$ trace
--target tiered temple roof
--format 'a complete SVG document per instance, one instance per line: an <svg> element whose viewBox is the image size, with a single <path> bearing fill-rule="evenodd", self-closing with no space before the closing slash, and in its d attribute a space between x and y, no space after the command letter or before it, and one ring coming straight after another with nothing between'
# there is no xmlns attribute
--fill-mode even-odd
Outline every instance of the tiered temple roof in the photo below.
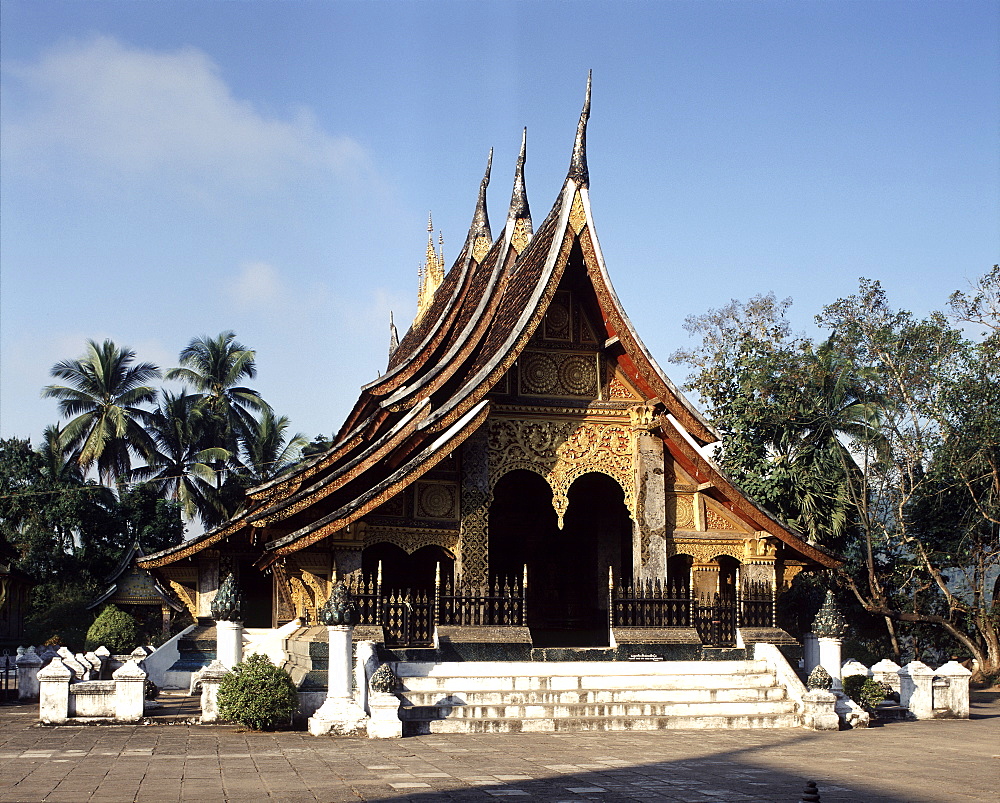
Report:
<svg viewBox="0 0 1000 803"><path fill-rule="evenodd" d="M638 337L611 285L595 231L589 195L586 137L590 108L590 79L566 178L552 208L534 232L524 183L525 137L517 160L512 195L503 232L493 241L486 209L486 191L490 178L491 152L469 233L458 256L418 318L391 353L387 373L365 386L329 450L299 464L294 470L251 490L246 511L218 528L174 548L140 559L141 567L163 567L239 533L261 549L260 568L324 538L348 531L351 525L405 489L450 454L485 423L494 402L489 395L520 356L542 320L570 264L581 267L599 308L597 339L607 357L647 401L648 427L658 429L672 458L721 506L752 529L773 536L812 565L833 566L839 562L752 502L722 473L705 448L719 436L667 377Z"/></svg>

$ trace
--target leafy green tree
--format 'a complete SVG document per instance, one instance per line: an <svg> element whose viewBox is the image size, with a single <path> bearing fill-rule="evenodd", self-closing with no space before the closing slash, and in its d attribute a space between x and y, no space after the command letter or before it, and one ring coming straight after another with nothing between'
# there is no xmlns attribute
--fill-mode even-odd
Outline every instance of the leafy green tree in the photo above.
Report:
<svg viewBox="0 0 1000 803"><path fill-rule="evenodd" d="M143 426L150 412L140 405L152 403L156 397L156 390L146 383L161 376L158 367L149 362L135 363L135 352L128 348L120 348L108 339L100 345L88 339L86 352L82 358L58 362L51 370L51 375L68 383L64 385L50 385L42 390L43 397L58 398L60 413L70 419L60 436L66 448L74 449L74 459L84 472L96 464L100 480L110 483L128 479L133 457L151 454L153 445Z"/></svg>
<svg viewBox="0 0 1000 803"><path fill-rule="evenodd" d="M817 347L803 335L793 335L785 315L791 300L777 301L773 294L753 298L745 304L734 300L723 308L686 319L685 328L702 341L693 348L676 352L672 359L695 368L687 387L697 392L711 420L723 435L722 466L750 495L802 531L810 541L838 549L843 547L851 514L847 487L855 470L842 442L844 435L869 430L877 417L877 405L864 395L852 365L826 343Z"/></svg>
<svg viewBox="0 0 1000 803"><path fill-rule="evenodd" d="M129 654L140 645L140 631L138 623L132 616L113 605L106 605L87 631L85 642L85 650L94 650L101 646L105 646L113 654Z"/></svg>

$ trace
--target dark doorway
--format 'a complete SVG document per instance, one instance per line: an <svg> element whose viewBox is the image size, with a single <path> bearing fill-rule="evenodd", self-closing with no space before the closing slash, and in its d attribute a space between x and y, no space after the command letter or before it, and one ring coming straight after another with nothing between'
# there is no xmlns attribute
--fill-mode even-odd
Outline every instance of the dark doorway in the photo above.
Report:
<svg viewBox="0 0 1000 803"><path fill-rule="evenodd" d="M610 477L594 473L581 476L572 485L563 529L559 530L548 483L533 472L520 470L507 474L496 484L489 522L489 562L492 580L519 576L528 565L528 623L534 645L579 647L608 645L608 569L612 568L616 577L631 577L632 553L632 528L621 487Z"/></svg>
<svg viewBox="0 0 1000 803"><path fill-rule="evenodd" d="M453 574L454 559L452 555L440 546L428 545L408 554L401 548L393 544L382 542L365 548L362 553L362 574L367 579L376 580L380 561L382 569L382 589L395 591L418 590L433 594L438 563L441 567L441 581L450 580Z"/></svg>
<svg viewBox="0 0 1000 803"><path fill-rule="evenodd" d="M272 605L274 590L274 579L272 575L265 575L248 560L240 560L238 567L238 584L244 596L245 604L243 613L244 617L244 626L252 628L270 628L274 626Z"/></svg>

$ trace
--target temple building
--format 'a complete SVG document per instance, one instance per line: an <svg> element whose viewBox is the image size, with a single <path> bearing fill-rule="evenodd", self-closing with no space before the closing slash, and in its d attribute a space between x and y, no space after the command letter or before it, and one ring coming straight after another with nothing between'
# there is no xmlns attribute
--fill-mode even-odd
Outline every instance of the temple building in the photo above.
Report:
<svg viewBox="0 0 1000 803"><path fill-rule="evenodd" d="M314 624L335 580L345 580L355 593L368 637L393 648L488 640L527 648L673 644L727 646L759 629L776 638L775 600L799 572L837 566L839 561L749 499L726 477L710 456L720 437L670 380L641 341L614 291L599 244L590 200L586 145L590 99L589 84L566 177L550 210L535 224L524 182L525 141L516 164L511 198L502 227L495 237L487 212L488 163L468 233L458 257L447 271L430 234L416 320L398 342L394 330L387 372L364 387L328 451L303 461L295 469L250 491L245 511L222 526L164 552L137 558L196 617L207 617L221 578L233 572L246 598L246 627L277 628L295 619Z"/></svg>

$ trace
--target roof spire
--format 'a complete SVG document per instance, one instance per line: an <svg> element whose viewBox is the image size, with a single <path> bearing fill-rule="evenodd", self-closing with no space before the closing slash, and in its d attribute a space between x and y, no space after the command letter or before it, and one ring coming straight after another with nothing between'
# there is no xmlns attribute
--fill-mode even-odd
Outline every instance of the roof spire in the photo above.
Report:
<svg viewBox="0 0 1000 803"><path fill-rule="evenodd" d="M471 247L473 258L479 261L483 258L491 245L492 237L486 205L486 190L490 180L493 151L492 147L489 152L488 161L485 173L480 185L476 208L467 240L467 246Z"/></svg>
<svg viewBox="0 0 1000 803"><path fill-rule="evenodd" d="M420 287L418 297L417 313L414 322L418 322L432 303L435 292L442 282L444 277L443 242L443 234L441 238L442 252L440 258L434 247L432 218L429 212L427 229L428 233L428 239L424 263L419 270Z"/></svg>
<svg viewBox="0 0 1000 803"><path fill-rule="evenodd" d="M524 177L524 166L526 159L526 127L522 133L522 141L519 156L516 164L514 185L508 219L513 220L525 218L530 229L531 221L530 210L527 198Z"/></svg>
<svg viewBox="0 0 1000 803"><path fill-rule="evenodd" d="M581 187L589 187L589 174L586 153L586 126L590 115L592 71L588 71L588 76L585 100L578 124L577 132L569 170L568 177L572 179Z"/></svg>
<svg viewBox="0 0 1000 803"><path fill-rule="evenodd" d="M398 332L395 326L393 318L393 313L390 309L390 338L389 353L390 359L398 348L399 342Z"/></svg>
<svg viewBox="0 0 1000 803"><path fill-rule="evenodd" d="M515 175L510 207L508 214L508 226L514 226L511 235L511 244L518 252L522 251L531 237L533 231L530 210L527 198L524 176L524 166L526 158L526 127L522 133L522 141L519 156L516 164Z"/></svg>

